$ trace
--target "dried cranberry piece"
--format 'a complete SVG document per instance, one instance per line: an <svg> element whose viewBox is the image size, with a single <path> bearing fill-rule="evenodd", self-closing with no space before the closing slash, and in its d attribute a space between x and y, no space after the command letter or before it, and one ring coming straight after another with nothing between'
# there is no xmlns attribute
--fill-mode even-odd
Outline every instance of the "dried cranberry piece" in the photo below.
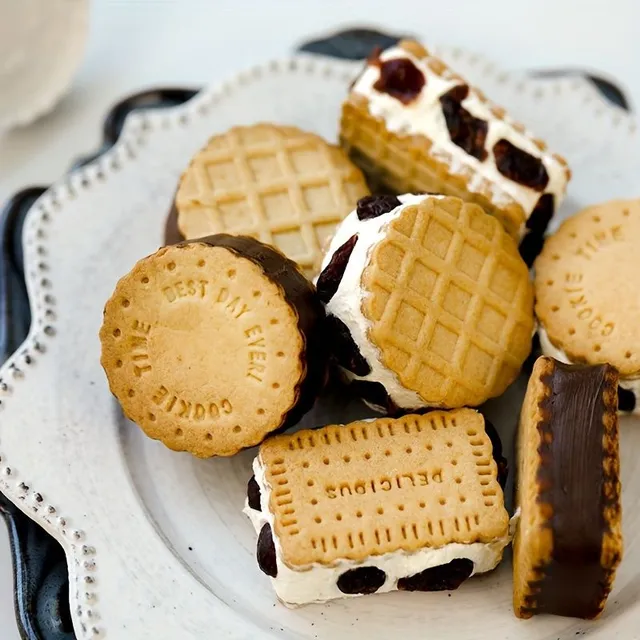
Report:
<svg viewBox="0 0 640 640"><path fill-rule="evenodd" d="M519 252L527 267L531 268L534 264L535 260L541 252L544 245L544 236L531 232L526 234L519 244Z"/></svg>
<svg viewBox="0 0 640 640"><path fill-rule="evenodd" d="M505 139L500 139L493 148L497 168L500 173L511 180L540 192L544 191L548 184L549 177L542 160L520 149Z"/></svg>
<svg viewBox="0 0 640 640"><path fill-rule="evenodd" d="M636 397L634 392L630 390L619 387L618 390L618 410L625 412L631 412L635 409L636 403Z"/></svg>
<svg viewBox="0 0 640 640"><path fill-rule="evenodd" d="M462 149L468 154L482 161L488 156L485 145L488 128L488 122L475 117L460 104L468 96L469 86L464 84L456 86L440 97L443 112L451 141Z"/></svg>
<svg viewBox="0 0 640 640"><path fill-rule="evenodd" d="M365 220L375 218L391 211L401 204L400 200L394 195L372 195L361 198L358 202L356 212L359 220Z"/></svg>
<svg viewBox="0 0 640 640"><path fill-rule="evenodd" d="M531 267L536 258L540 253L544 244L544 234L555 210L555 199L553 194L542 194L527 221L526 226L529 231L520 242L519 249L521 255L527 266Z"/></svg>
<svg viewBox="0 0 640 640"><path fill-rule="evenodd" d="M340 575L337 582L337 585L340 591L346 594L370 594L374 593L383 585L386 580L386 573L382 570L376 567L360 567L355 569L351 569Z"/></svg>
<svg viewBox="0 0 640 640"><path fill-rule="evenodd" d="M277 577L277 566L275 546L273 540L271 528L267 522L262 528L259 535L257 545L257 559L260 569L267 575L274 578Z"/></svg>
<svg viewBox="0 0 640 640"><path fill-rule="evenodd" d="M420 93L426 82L424 75L409 58L395 58L378 63L380 68L380 76L373 86L375 90L386 93L404 104L408 104L415 100Z"/></svg>
<svg viewBox="0 0 640 640"><path fill-rule="evenodd" d="M248 482L247 489L247 494L248 504L250 508L257 511L261 511L261 494L259 486L254 476L252 476Z"/></svg>
<svg viewBox="0 0 640 640"><path fill-rule="evenodd" d="M494 425L485 416L485 430L492 444L493 456L497 466L497 478L500 485L504 490L507 481L508 471L508 461L503 455L503 449L500 437Z"/></svg>
<svg viewBox="0 0 640 640"><path fill-rule="evenodd" d="M347 266L349 259L358 239L357 233L335 251L329 263L321 273L318 278L316 286L319 297L322 302L327 304L335 294L339 286Z"/></svg>
<svg viewBox="0 0 640 640"><path fill-rule="evenodd" d="M326 320L326 324L327 332L334 356L339 365L358 376L366 376L371 372L371 368L360 352L351 335L348 328L340 319L333 315L329 315Z"/></svg>
<svg viewBox="0 0 640 640"><path fill-rule="evenodd" d="M361 398L376 409L389 415L395 415L399 413L400 409L393 401L382 384L378 382L355 380L349 386L351 391L357 396Z"/></svg>
<svg viewBox="0 0 640 640"><path fill-rule="evenodd" d="M455 590L471 575L474 565L472 561L463 557L462 559L455 559L446 564L430 568L414 575L399 579L397 585L398 589L404 591L434 591Z"/></svg>
<svg viewBox="0 0 640 640"><path fill-rule="evenodd" d="M533 233L543 235L555 212L555 200L554 195L549 193L541 195L526 223L526 227Z"/></svg>

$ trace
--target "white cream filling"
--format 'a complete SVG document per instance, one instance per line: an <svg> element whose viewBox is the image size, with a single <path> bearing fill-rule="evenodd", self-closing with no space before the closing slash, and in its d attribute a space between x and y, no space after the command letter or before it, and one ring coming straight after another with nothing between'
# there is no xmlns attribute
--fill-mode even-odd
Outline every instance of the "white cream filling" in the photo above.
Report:
<svg viewBox="0 0 640 640"><path fill-rule="evenodd" d="M552 357L559 361L569 364L574 364L563 350L555 346L551 341L545 328L539 325L538 332L542 353L546 356ZM622 412L625 413L630 413L634 415L640 415L640 378L619 378L619 386L634 393L636 397L636 408L631 412Z"/></svg>
<svg viewBox="0 0 640 640"><path fill-rule="evenodd" d="M413 409L426 406L425 402L418 393L404 387L395 373L390 370L382 363L380 350L369 340L368 333L372 323L362 313L362 305L365 294L361 286L361 275L368 262L372 248L385 237L385 227L393 220L398 217L404 208L430 198L440 198L444 196L416 195L406 194L398 197L402 205L380 216L366 220L359 220L356 211L351 212L338 228L323 261L322 270L328 265L335 252L353 235L358 234L358 238L337 291L326 306L327 313L336 316L347 326L357 347L370 366L371 372L365 376L359 376L345 370L348 379L381 383L394 403L401 408Z"/></svg>
<svg viewBox="0 0 640 640"><path fill-rule="evenodd" d="M337 586L338 577L345 571L361 566L376 567L384 571L387 576L385 582L375 593L383 593L396 590L398 579L414 575L426 569L446 564L455 559L467 558L475 564L471 575L489 571L495 568L502 558L504 548L508 545L512 537L512 522L508 534L489 543L475 543L469 544L451 543L438 548L426 548L410 553L401 550L371 557L365 563L348 560L341 560L330 566L315 563L297 570L290 569L282 560L282 550L274 526L274 517L269 508L271 488L266 481L264 468L257 456L252 463L256 481L260 489L261 512L256 512L245 503L244 512L250 519L258 535L264 523L270 524L276 553L277 577L270 579L278 597L284 604L293 606L347 597L355 597L361 594L344 594Z"/></svg>
<svg viewBox="0 0 640 640"><path fill-rule="evenodd" d="M565 196L567 177L564 166L550 153L541 151L533 141L533 136L527 131L521 133L514 128L514 122L507 115L502 119L497 118L491 111L492 104L480 98L471 86L468 95L462 102L462 106L474 116L488 122L488 128L485 146L488 156L483 162L470 155L451 141L439 97L461 83L450 71L440 76L430 69L426 60L420 60L398 46L385 50L379 58L383 61L396 58L409 58L424 75L426 81L420 95L407 106L387 93L377 91L374 86L380 77L380 67L371 63L356 81L351 91L367 98L369 111L375 117L383 119L388 130L402 135L423 135L433 142L431 152L436 158L443 154L451 157L450 172L457 174L471 172L472 176L467 187L470 192L479 192L485 179L492 187L491 201L498 207L505 206L514 201L522 206L528 218L542 193L507 178L498 171L492 148L498 140L505 139L520 149L541 160L550 179L544 192L554 194L556 211Z"/></svg>

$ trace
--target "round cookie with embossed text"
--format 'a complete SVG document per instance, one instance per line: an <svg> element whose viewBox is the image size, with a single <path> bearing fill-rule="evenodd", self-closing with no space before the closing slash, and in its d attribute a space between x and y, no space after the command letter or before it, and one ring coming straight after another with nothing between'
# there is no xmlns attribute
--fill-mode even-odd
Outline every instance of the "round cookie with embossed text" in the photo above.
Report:
<svg viewBox="0 0 640 640"><path fill-rule="evenodd" d="M252 238L220 235L167 247L139 261L118 283L105 308L101 331L102 363L112 390L127 417L138 424L148 436L162 441L169 448L192 453L198 457L225 456L261 442L267 434L294 424L312 405L324 381L326 360L322 347L324 312L312 284L305 279L295 264L280 253Z"/></svg>
<svg viewBox="0 0 640 640"><path fill-rule="evenodd" d="M637 348L640 323L640 282L637 277L640 266L640 253L637 248L640 237L640 200L623 201L617 200L587 208L563 223L555 234L546 241L543 251L535 263L535 310L539 321L541 342L545 354L570 363L612 364L620 371L620 385L640 377L640 352Z"/></svg>

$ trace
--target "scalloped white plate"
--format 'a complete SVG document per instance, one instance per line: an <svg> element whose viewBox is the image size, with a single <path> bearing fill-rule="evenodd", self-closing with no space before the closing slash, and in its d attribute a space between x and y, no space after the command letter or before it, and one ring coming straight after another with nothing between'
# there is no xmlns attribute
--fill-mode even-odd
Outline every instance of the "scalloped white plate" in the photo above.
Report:
<svg viewBox="0 0 640 640"><path fill-rule="evenodd" d="M266 120L299 125L335 140L339 105L359 65L313 57L298 57L257 67L175 109L131 115L118 145L95 163L51 188L30 211L24 230L27 281L34 321L27 341L0 371L0 489L61 542L69 560L71 609L78 638L181 640L221 637L350 638L355 633L362 637L536 639L572 638L582 632L592 638L637 638L640 625L640 521L640 432L627 418L622 427L624 525L627 551L604 617L593 623L547 616L521 622L512 615L509 557L493 574L470 580L454 593L378 595L291 610L277 604L267 578L259 571L254 558L255 536L241 512L253 451L228 459L203 461L169 451L124 420L100 370L98 333L103 305L119 277L139 259L161 245L165 218L180 171L210 135L235 124ZM575 174L562 215L610 197L639 195L640 151L633 120L620 110L608 106L591 85L580 79L533 80L500 72L481 59L458 51L442 50L440 55L568 157ZM489 408L509 451L519 410L523 380ZM325 402L304 419L306 427L334 420L346 421L365 413L359 404L328 406Z"/></svg>

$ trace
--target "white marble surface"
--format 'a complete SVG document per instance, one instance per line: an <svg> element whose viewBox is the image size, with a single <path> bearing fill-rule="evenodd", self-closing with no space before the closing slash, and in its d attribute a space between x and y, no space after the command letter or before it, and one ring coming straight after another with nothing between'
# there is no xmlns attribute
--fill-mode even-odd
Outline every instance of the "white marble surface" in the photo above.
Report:
<svg viewBox="0 0 640 640"><path fill-rule="evenodd" d="M626 87L633 104L640 104L640 78L636 66L640 58L640 44L635 31L640 18L640 5L632 0L585 0L579 4L568 0L541 0L515 3L497 0L470 0L453 3L401 0L373 0L354 2L343 0L232 0L93 0L90 41L84 62L70 93L52 114L28 127L13 132L0 139L0 202L22 186L50 182L64 172L73 157L93 150L100 140L100 120L111 104L129 92L160 85L199 85L222 78L232 71L268 57L283 55L299 41L339 26L368 25L381 27L391 31L415 33L426 41L445 42L481 52L507 68L588 67L618 79ZM0 634L3 640L16 640L10 560L5 530L0 526ZM3 3L19 0L0 0L0 27Z"/></svg>

